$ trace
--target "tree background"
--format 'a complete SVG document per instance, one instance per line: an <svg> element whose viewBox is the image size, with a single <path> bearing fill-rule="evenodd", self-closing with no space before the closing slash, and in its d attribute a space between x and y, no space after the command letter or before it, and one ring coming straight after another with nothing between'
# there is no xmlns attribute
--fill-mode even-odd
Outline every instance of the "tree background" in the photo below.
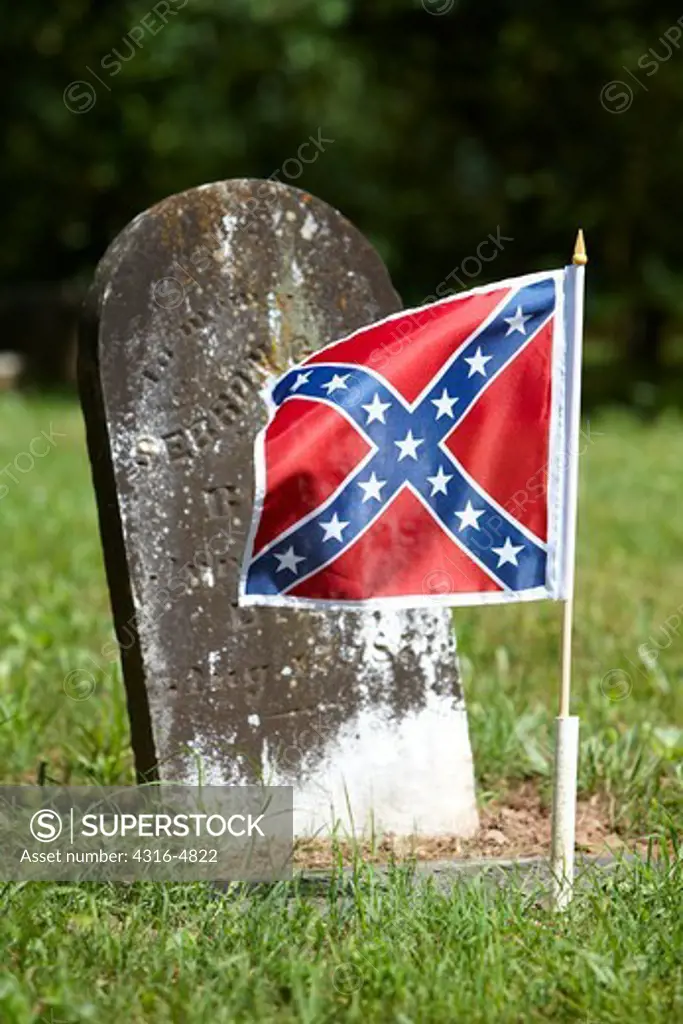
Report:
<svg viewBox="0 0 683 1024"><path fill-rule="evenodd" d="M466 285L568 263L577 226L584 226L589 249L589 399L623 399L648 409L683 395L683 346L677 345L682 293L683 14L675 4L660 0L656 8L643 0L576 0L569 6L541 0L309 0L97 0L22 1L21 6L3 0L0 54L5 148L0 175L3 200L0 224L0 269L5 307L29 285L85 286L108 243L134 215L173 192L221 178L272 176L309 190L343 211L378 247L406 304L423 301L493 232L512 239L477 277L458 276ZM295 179L282 172L283 163L316 131L335 142ZM0 348L14 347L8 326Z"/></svg>

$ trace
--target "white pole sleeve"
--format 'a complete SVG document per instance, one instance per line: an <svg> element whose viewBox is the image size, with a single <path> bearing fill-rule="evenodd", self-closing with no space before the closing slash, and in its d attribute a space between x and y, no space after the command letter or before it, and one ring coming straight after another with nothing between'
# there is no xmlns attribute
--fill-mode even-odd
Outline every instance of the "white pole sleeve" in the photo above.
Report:
<svg viewBox="0 0 683 1024"><path fill-rule="evenodd" d="M570 902L573 890L576 805L579 740L579 719L576 715L556 718L555 772L553 798L551 862L553 908L562 911Z"/></svg>

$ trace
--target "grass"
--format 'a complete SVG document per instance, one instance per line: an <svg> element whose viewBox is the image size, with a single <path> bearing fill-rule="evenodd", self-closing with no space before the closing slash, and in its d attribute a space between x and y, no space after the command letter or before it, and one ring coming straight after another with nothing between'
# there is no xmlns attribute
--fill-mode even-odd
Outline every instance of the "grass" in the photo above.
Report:
<svg viewBox="0 0 683 1024"><path fill-rule="evenodd" d="M683 422L672 414L646 426L623 413L593 419L582 444L573 708L582 719L580 791L607 796L615 831L655 837L667 861L637 860L594 882L561 920L549 917L515 886L498 892L474 883L447 891L408 885L408 869L394 870L386 880L359 864L349 894L313 898L295 883L222 897L202 885L8 885L0 891L0 1022L10 1024L44 1021L216 1022L231 1021L583 1021L683 1021L683 867L675 852L683 819L683 558L683 472ZM72 402L4 396L0 406L0 782L132 782L125 702L118 666L110 654L111 624L80 414ZM457 611L456 624L465 679L480 799L498 796L522 780L532 780L548 795L558 674L559 608L549 603Z"/></svg>
<svg viewBox="0 0 683 1024"><path fill-rule="evenodd" d="M372 870L360 868L345 900L333 891L323 902L280 884L265 891L224 897L203 886L137 884L130 887L79 885L12 887L3 900L0 934L7 969L0 973L0 1005L3 1021L181 1022L290 1021L321 1022L510 1022L569 1021L609 1024L625 1019L656 1024L683 1020L683 865L672 860L664 867L640 862L589 888L561 919L542 912L517 888L496 891L477 882L440 893L433 883L412 887L407 869L395 869L383 885Z"/></svg>

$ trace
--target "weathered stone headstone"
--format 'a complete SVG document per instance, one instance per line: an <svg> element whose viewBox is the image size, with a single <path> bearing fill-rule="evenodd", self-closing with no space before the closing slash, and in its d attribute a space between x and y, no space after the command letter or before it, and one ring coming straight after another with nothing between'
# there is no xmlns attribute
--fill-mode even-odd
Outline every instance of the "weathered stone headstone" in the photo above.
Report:
<svg viewBox="0 0 683 1024"><path fill-rule="evenodd" d="M239 180L208 185L171 197L136 218L114 241L100 264L86 309L81 340L79 376L110 591L126 686L137 769L140 777L219 784L261 781L295 785L296 833L308 834L337 820L360 831L370 825L400 833L472 833L477 822L466 715L458 678L454 637L449 612L303 612L286 609L242 609L237 606L237 582L251 513L253 441L267 414L259 394L265 373L281 370L304 354L401 307L381 260L360 233L336 211L307 193L277 183Z"/></svg>

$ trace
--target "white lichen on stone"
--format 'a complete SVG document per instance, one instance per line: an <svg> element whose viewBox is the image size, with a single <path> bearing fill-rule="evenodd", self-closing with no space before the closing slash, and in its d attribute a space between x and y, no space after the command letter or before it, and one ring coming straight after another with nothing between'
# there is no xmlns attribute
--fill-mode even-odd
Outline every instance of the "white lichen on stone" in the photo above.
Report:
<svg viewBox="0 0 683 1024"><path fill-rule="evenodd" d="M291 266L292 274L292 278L293 282L297 285L301 285L304 281L304 276L295 258L294 260L293 258Z"/></svg>
<svg viewBox="0 0 683 1024"><path fill-rule="evenodd" d="M225 214L222 218L222 223L224 232L224 236L222 246L222 254L225 261L228 261L232 256L232 242L233 236L238 225L238 217L234 214Z"/></svg>
<svg viewBox="0 0 683 1024"><path fill-rule="evenodd" d="M277 297L274 292L269 291L267 297L267 311L269 330L271 338L274 344L278 345L280 341L282 314L277 301Z"/></svg>
<svg viewBox="0 0 683 1024"><path fill-rule="evenodd" d="M304 223L301 228L300 233L305 240L310 241L318 229L318 224L310 211L307 211L307 214Z"/></svg>

